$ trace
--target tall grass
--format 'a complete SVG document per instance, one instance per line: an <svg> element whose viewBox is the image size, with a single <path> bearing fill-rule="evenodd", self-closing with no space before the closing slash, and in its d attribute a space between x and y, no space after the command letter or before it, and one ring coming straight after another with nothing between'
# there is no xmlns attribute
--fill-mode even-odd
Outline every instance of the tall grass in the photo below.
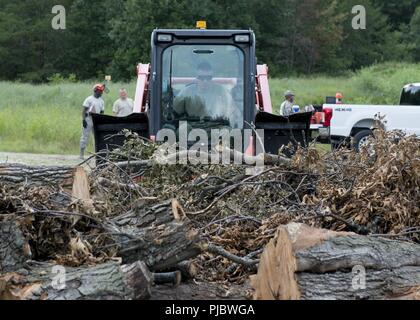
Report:
<svg viewBox="0 0 420 320"><path fill-rule="evenodd" d="M81 106L84 99L91 94L92 83L67 83L35 86L28 84L5 82L0 82L0 151L42 153L77 154L81 130ZM272 79L270 85L274 111L277 112L285 90L294 90L296 94L296 103L302 106L310 104L322 104L327 96L334 96L337 91L343 92L345 102L367 104L397 104L402 86L411 82L420 82L420 64L388 63L367 68L346 77L335 77L319 76ZM129 91L130 96L134 96L135 82L127 84L119 83L112 84L110 93L104 95L106 106L106 113L110 115L113 101L118 98L118 88L125 86ZM93 152L92 140L88 149Z"/></svg>
<svg viewBox="0 0 420 320"><path fill-rule="evenodd" d="M42 153L77 154L79 141L81 133L81 118L82 104L85 98L91 94L92 83L66 83L51 85L36 85L6 82L0 82L0 151ZM118 88L125 86L133 96L134 94L135 83L127 84L117 83L112 85L112 91L104 96L106 103L106 113L111 114L112 104L118 97ZM91 138L89 150L93 152L93 143Z"/></svg>
<svg viewBox="0 0 420 320"><path fill-rule="evenodd" d="M398 104L402 87L406 84L414 82L420 82L420 64L394 63L387 63L366 68L345 77L336 77L316 76L310 77L277 79L271 80L270 87L273 100L273 104L277 109L283 98L283 94L285 90L293 90L296 94L296 103L302 106L310 104L324 104L326 96L334 96L338 92L344 93L344 102L354 104Z"/></svg>

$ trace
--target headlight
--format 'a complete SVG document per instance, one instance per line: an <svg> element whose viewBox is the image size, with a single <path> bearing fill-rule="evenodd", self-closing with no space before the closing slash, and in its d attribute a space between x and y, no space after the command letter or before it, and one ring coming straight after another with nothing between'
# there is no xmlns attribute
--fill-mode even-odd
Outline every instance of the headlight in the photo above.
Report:
<svg viewBox="0 0 420 320"><path fill-rule="evenodd" d="M235 38L235 42L242 43L249 43L250 41L250 36L248 35L236 35Z"/></svg>
<svg viewBox="0 0 420 320"><path fill-rule="evenodd" d="M172 42L172 35L168 34L158 34L157 41L160 42Z"/></svg>

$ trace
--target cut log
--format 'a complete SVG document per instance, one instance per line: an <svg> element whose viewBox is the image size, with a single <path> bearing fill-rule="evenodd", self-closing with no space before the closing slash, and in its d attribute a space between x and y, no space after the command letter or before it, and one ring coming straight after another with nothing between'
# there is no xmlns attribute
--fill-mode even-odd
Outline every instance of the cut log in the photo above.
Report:
<svg viewBox="0 0 420 320"><path fill-rule="evenodd" d="M138 260L144 261L149 268L154 272L170 270L175 267L178 263L195 257L201 253L199 235L198 231L193 229L189 221L183 222L172 222L156 226L156 224L146 228L140 228L130 225L119 227L114 224L106 226L109 233L113 235L113 239L118 246L118 255L122 258L124 263L131 263Z"/></svg>
<svg viewBox="0 0 420 320"><path fill-rule="evenodd" d="M25 268L13 273L6 274L0 278L0 300L128 300L137 300L150 298L151 291L152 277L144 263L140 262L136 262L130 265L120 265L116 262L112 262L92 267L76 268L66 268L49 264L32 262L27 264Z"/></svg>
<svg viewBox="0 0 420 320"><path fill-rule="evenodd" d="M263 300L312 299L336 299L343 300L366 299L392 299L414 297L420 293L420 245L375 237L362 236L351 233L327 231L293 223L279 228L275 236L266 247L261 257L257 275L251 277L251 282L254 289L254 298Z"/></svg>
<svg viewBox="0 0 420 320"><path fill-rule="evenodd" d="M47 185L53 185L68 186L71 188L73 182L73 178L75 170L73 167L66 167L54 166L48 167L46 166L34 167L18 164L0 164L0 183L24 184Z"/></svg>
<svg viewBox="0 0 420 320"><path fill-rule="evenodd" d="M13 185L48 186L60 187L64 189L76 199L84 201L89 201L90 199L89 181L87 173L83 167L53 166L42 166L34 167L18 164L0 164L0 184Z"/></svg>
<svg viewBox="0 0 420 320"><path fill-rule="evenodd" d="M74 199L78 199L84 201L88 201L91 199L90 192L90 188L89 179L87 174L85 170L81 167L78 167L74 169L73 177L72 196Z"/></svg>
<svg viewBox="0 0 420 320"><path fill-rule="evenodd" d="M174 271L176 272L158 273L153 273L153 280L154 284L171 284L175 286L179 285L181 282L182 277L180 271Z"/></svg>
<svg viewBox="0 0 420 320"><path fill-rule="evenodd" d="M29 260L31 257L31 251L29 245L24 236L17 221L15 220L14 216L3 216L0 220L0 274L16 270L22 267L25 261Z"/></svg>
<svg viewBox="0 0 420 320"><path fill-rule="evenodd" d="M195 278L198 273L198 268L196 264L191 260L187 261L183 261L179 263L176 265L176 269L180 271L183 279L191 279Z"/></svg>

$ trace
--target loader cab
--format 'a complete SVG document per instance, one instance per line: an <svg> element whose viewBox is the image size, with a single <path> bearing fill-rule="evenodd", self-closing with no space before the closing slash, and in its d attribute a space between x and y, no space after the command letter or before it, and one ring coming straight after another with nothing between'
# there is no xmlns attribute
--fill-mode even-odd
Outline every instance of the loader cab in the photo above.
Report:
<svg viewBox="0 0 420 320"><path fill-rule="evenodd" d="M253 32L249 30L179 30L157 29L152 34L151 40L152 54L149 109L148 113L149 117L150 133L153 137L162 129L178 130L180 122L187 122L190 129L203 129L207 131L211 129L244 129L254 122L256 112L255 103L255 76L256 70L255 47L255 37Z"/></svg>

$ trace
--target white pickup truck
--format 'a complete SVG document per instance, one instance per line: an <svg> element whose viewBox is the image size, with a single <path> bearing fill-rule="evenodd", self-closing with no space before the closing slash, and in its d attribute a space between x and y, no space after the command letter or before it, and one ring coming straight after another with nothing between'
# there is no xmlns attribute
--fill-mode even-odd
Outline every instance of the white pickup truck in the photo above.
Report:
<svg viewBox="0 0 420 320"><path fill-rule="evenodd" d="M330 127L330 135L333 149L343 144L349 144L357 150L364 144L372 133L372 128L375 122L375 118L379 116L380 118L384 117L386 131L401 130L409 134L415 134L420 136L420 83L413 83L405 86L402 91L400 105L361 105L339 104L323 104L324 119L324 127Z"/></svg>

